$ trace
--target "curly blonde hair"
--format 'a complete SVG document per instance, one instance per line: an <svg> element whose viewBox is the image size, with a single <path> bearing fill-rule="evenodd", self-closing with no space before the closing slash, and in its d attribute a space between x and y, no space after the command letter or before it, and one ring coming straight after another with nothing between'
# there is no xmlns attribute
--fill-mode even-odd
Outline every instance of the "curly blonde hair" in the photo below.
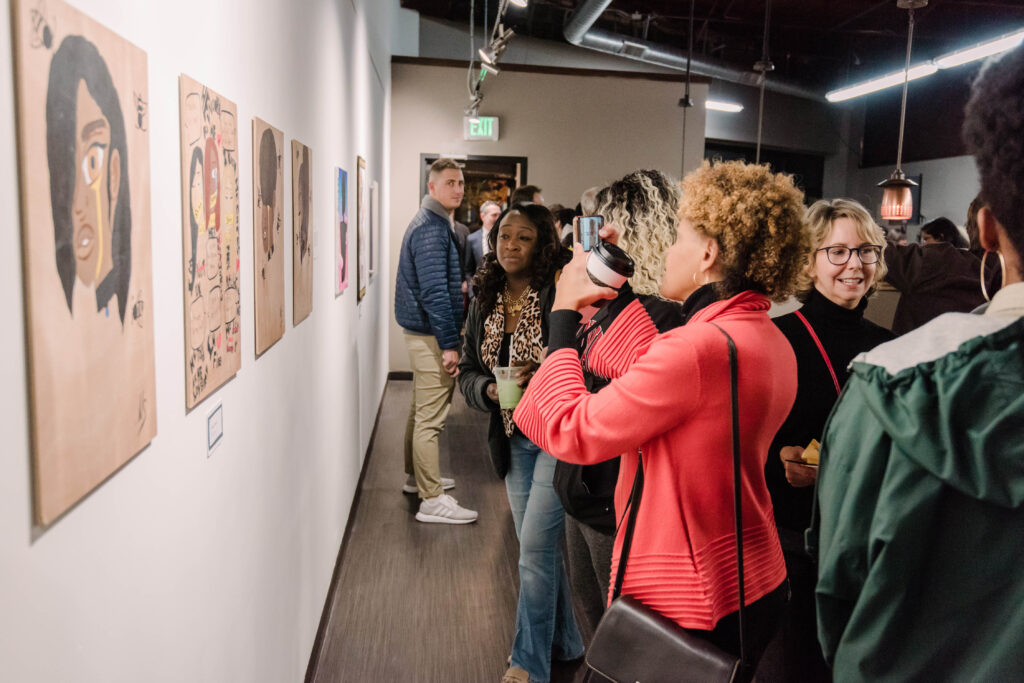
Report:
<svg viewBox="0 0 1024 683"><path fill-rule="evenodd" d="M848 218L854 222L859 239L866 243L882 247L883 251L886 245L884 233L874 220L869 212L857 201L845 198L838 198L833 200L819 200L808 208L805 215L806 228L810 239L810 243L804 266L799 275L796 297L801 301L806 301L811 292L815 287L813 277L816 261L817 250L824 245L830 234L835 220L839 218ZM879 282L886 276L887 268L884 257L880 257L875 267L874 276L865 295L867 297L874 293Z"/></svg>
<svg viewBox="0 0 1024 683"><path fill-rule="evenodd" d="M759 292L776 301L783 301L795 291L798 277L804 266L810 239L803 225L803 192L794 186L791 176L772 173L767 165L753 165L740 161L720 162L713 165L706 161L683 180L679 217L690 222L695 230L717 241L719 248L717 263L724 278L717 285L719 295L726 299L748 289Z"/></svg>
<svg viewBox="0 0 1024 683"><path fill-rule="evenodd" d="M618 245L633 258L635 265L634 275L628 281L636 294L660 296L659 285L663 273L665 253L675 240L680 191L678 185L658 170L639 170L631 173L598 192L596 213L619 227Z"/></svg>

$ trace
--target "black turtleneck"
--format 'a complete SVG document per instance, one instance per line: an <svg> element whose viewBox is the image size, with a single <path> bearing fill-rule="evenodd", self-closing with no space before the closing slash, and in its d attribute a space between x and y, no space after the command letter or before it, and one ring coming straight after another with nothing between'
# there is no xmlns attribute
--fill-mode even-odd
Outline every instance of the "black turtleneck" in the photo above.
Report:
<svg viewBox="0 0 1024 683"><path fill-rule="evenodd" d="M795 488L788 483L779 455L780 448L787 446L805 446L813 439L821 439L825 423L838 396L831 376L819 350L804 324L794 312L774 319L776 325L788 339L796 356L798 368L798 390L792 410L773 441L766 463L766 479L773 503L776 522L779 527L802 532L809 524L814 486ZM862 318L868 301L865 297L855 309L847 309L832 302L815 289L799 310L814 329L826 351L841 388L848 377L848 366L856 355L894 338L894 333Z"/></svg>

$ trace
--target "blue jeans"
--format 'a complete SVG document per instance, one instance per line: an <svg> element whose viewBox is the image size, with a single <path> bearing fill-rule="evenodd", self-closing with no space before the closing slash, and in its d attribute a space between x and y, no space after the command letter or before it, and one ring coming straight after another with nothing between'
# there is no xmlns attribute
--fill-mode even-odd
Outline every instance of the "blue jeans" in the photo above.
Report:
<svg viewBox="0 0 1024 683"><path fill-rule="evenodd" d="M517 608L516 629L512 652L512 665L529 671L531 683L545 683L549 682L552 654L559 659L570 660L582 656L584 647L574 616L570 589L563 562L560 544L564 529L565 512L552 486L556 460L516 430L510 439L511 462L505 481L520 548L519 568L520 590Z"/></svg>

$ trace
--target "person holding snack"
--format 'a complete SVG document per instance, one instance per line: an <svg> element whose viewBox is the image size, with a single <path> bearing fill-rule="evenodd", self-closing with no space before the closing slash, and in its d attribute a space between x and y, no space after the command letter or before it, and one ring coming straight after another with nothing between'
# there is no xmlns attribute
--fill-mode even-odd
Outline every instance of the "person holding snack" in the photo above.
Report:
<svg viewBox="0 0 1024 683"><path fill-rule="evenodd" d="M523 389L544 356L555 276L568 257L560 244L550 211L538 203L512 204L487 236L490 248L473 280L475 295L469 310L458 378L460 389L471 407L490 413L488 444L496 474L504 479L519 543L519 568L520 588L510 666L502 680L506 683L548 682L552 657L568 661L583 656L584 646L574 616L570 588L561 553L565 513L552 485L556 460L524 436L513 421L513 411Z"/></svg>
<svg viewBox="0 0 1024 683"><path fill-rule="evenodd" d="M766 165L706 162L683 181L675 243L666 252L659 292L667 298L683 302L711 283L717 292L681 326L658 335L639 300L630 301L591 350L591 367L609 369L610 383L595 395L586 391L576 338L582 310L597 300L620 295L614 289L596 285L588 272L588 256L578 243L558 282L550 320L549 353L515 411L516 424L535 443L561 460L589 465L622 455L614 508L622 516L641 460L644 468L644 487L621 591L725 651L739 656L739 637L733 497L732 402L729 347L724 330L738 349L738 391L745 578L745 650L752 667L774 634L787 595L785 566L762 473L771 439L782 424L796 394L796 362L789 344L768 317L769 300L784 300L793 293L808 245L802 225L803 195L788 176L772 173ZM616 572L624 541L620 533L613 552L612 573Z"/></svg>
<svg viewBox="0 0 1024 683"><path fill-rule="evenodd" d="M761 674L769 680L826 681L831 679L817 643L814 603L815 574L813 562L804 548L804 530L809 527L817 469L817 444L829 414L849 374L848 365L855 355L895 338L890 331L864 319L863 314L875 285L885 276L886 268L882 253L886 243L884 235L865 208L851 199L819 200L808 209L804 220L814 246L808 256L797 297L804 304L799 310L773 320L789 342L797 358L798 391L791 412L773 440L765 471L791 585L791 600L779 634L764 658Z"/></svg>

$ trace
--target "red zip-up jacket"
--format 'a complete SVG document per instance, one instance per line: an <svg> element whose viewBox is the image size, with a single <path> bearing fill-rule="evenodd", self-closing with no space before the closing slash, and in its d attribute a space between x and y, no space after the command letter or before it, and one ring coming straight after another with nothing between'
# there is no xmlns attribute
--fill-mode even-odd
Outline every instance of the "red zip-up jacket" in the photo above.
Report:
<svg viewBox="0 0 1024 683"><path fill-rule="evenodd" d="M653 338L639 302L634 302L618 317L594 351L594 365L618 376L597 395L586 392L577 352L561 347L551 353L531 382L515 413L515 422L529 439L557 458L581 464L595 463L623 454L614 502L619 515L625 508L637 467L637 449L644 451L645 485L622 591L687 628L711 630L722 617L739 610L733 509L730 376L727 341L712 321L731 335L738 349L738 370L746 604L752 603L778 587L787 576L763 472L770 442L790 411L796 392L796 361L789 343L769 319L767 297L746 291L698 311L686 325ZM622 535L616 539L611 576L616 574Z"/></svg>

